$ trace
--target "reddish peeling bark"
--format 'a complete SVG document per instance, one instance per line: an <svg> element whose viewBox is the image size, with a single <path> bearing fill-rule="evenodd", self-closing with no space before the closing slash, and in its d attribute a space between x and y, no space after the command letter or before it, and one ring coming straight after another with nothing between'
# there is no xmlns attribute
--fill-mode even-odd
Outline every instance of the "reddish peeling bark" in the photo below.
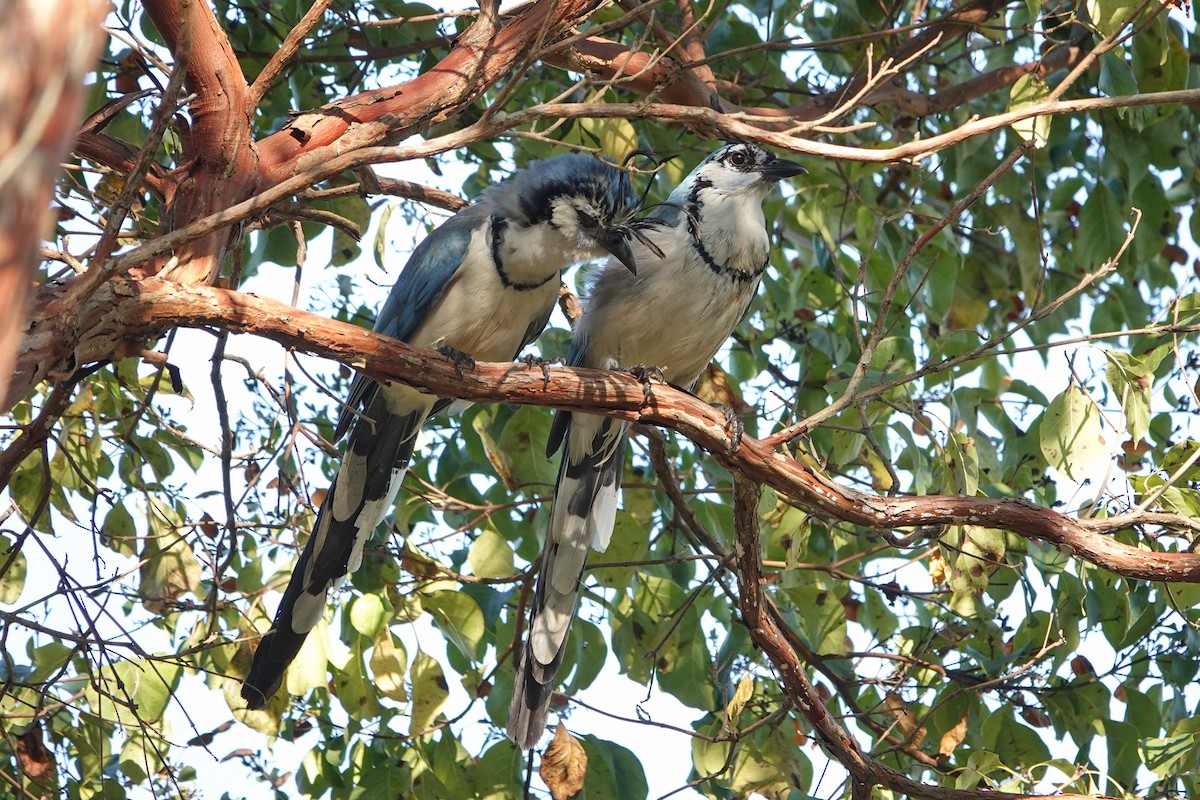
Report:
<svg viewBox="0 0 1200 800"><path fill-rule="evenodd" d="M31 291L39 241L51 232L52 218L50 206L55 178L77 130L85 91L82 79L93 66L101 38L100 23L108 9L104 0L15 0L5 5L4 23L0 27L0 49L6 62L0 72L0 193L0 398L6 394L26 318L26 301Z"/></svg>
<svg viewBox="0 0 1200 800"><path fill-rule="evenodd" d="M192 123L189 134L184 137L184 163L172 176L167 195L168 205L164 228L168 230L184 226L250 196L259 182L257 157L251 137L248 87L228 39L207 2L180 0L156 0L145 4L146 12L178 61L186 62L186 89L194 98L189 106ZM168 276L183 283L210 283L216 276L234 236L234 229L222 229L176 250L171 260L158 259L136 271L136 275L157 274L166 267Z"/></svg>
<svg viewBox="0 0 1200 800"><path fill-rule="evenodd" d="M166 200L162 234L177 230L238 203L333 156L404 137L419 128L448 118L512 71L543 43L553 41L594 13L600 2L538 2L529 6L496 33L495 3L485 4L479 19L439 65L406 84L357 95L304 115L258 143L252 141L249 121L253 110L252 95L228 41L208 3L201 0L148 0L145 10L184 69L192 126L183 137L185 157L180 167L165 176L152 167L144 183ZM111 277L103 245L90 273L61 285L41 287L34 301L35 318L27 329L3 408L8 408L42 379L60 380L90 360L116 360L141 349L141 344L125 342L104 355L86 343L122 339L112 330L89 328L108 319L100 285ZM227 224L130 270L131 277L161 276L187 285L213 282L241 226ZM79 153L120 171L128 171L139 155L135 149L92 129L81 136Z"/></svg>
<svg viewBox="0 0 1200 800"><path fill-rule="evenodd" d="M615 81L619 86L650 96L659 102L710 107L719 102L717 93L693 72L682 68L676 60L646 52L634 52L624 45L599 37L588 37L567 48L550 52L543 56L544 62L563 69L594 76L605 81Z"/></svg>
<svg viewBox="0 0 1200 800"><path fill-rule="evenodd" d="M509 74L523 60L529 57L540 42L551 42L588 18L602 3L594 1L537 2L495 33L493 13L481 13L479 20L457 40L455 47L437 66L403 85L365 92L302 115L281 130L265 138L259 145L263 180L270 186L292 176L314 163L352 150L396 141L421 128L441 122L477 98L486 89Z"/></svg>

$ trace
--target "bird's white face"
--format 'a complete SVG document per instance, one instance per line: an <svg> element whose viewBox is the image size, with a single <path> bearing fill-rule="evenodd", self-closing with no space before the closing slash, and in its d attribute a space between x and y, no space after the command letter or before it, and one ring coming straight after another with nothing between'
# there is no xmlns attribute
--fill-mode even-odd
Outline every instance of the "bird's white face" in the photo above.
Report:
<svg viewBox="0 0 1200 800"><path fill-rule="evenodd" d="M772 154L761 148L747 143L729 144L714 152L693 174L694 180L706 190L732 195L748 195L761 199L778 180L770 177L762 170L770 163L776 160Z"/></svg>
<svg viewBox="0 0 1200 800"><path fill-rule="evenodd" d="M614 219L614 209L590 197L579 195L563 195L553 200L550 224L584 257L596 257L607 254L613 255L629 269L635 271L629 244L631 219Z"/></svg>

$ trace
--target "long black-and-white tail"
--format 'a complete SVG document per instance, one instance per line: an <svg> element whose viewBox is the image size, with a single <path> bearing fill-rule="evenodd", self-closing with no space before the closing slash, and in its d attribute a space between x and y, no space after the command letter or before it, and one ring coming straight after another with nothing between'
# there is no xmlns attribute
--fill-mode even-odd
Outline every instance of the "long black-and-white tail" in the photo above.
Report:
<svg viewBox="0 0 1200 800"><path fill-rule="evenodd" d="M359 567L365 543L389 511L409 465L419 429L432 411L436 399L404 386L378 387L371 386L361 417L354 421L341 466L320 508L314 528L288 584L269 633L260 642L240 693L250 709L261 708L278 691L288 665L294 660L305 639L323 615L330 589Z"/></svg>
<svg viewBox="0 0 1200 800"><path fill-rule="evenodd" d="M544 732L551 697L578 604L580 584L589 549L606 550L613 529L623 467L627 425L613 420L575 415L566 432L566 441L552 505L549 528L543 549L540 570L520 666L516 675L507 728L508 736L523 750L534 747ZM561 415L555 426L559 431L567 415ZM552 434L552 449L559 439Z"/></svg>

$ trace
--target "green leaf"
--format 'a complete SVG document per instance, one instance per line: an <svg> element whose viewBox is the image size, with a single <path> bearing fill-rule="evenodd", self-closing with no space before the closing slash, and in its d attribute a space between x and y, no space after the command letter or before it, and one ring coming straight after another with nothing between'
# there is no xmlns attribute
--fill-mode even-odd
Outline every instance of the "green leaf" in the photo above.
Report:
<svg viewBox="0 0 1200 800"><path fill-rule="evenodd" d="M1169 17L1164 13L1140 30L1133 38L1132 70L1137 77L1138 88L1143 92L1160 92L1180 90L1188 87L1189 53L1176 35Z"/></svg>
<svg viewBox="0 0 1200 800"><path fill-rule="evenodd" d="M1049 97L1050 91L1044 80L1038 75L1031 73L1020 77L1011 89L1007 111L1012 112L1038 105ZM1043 115L1012 123L1012 128L1026 141L1031 141L1036 148L1044 147L1048 141L1051 129L1052 115Z"/></svg>
<svg viewBox="0 0 1200 800"><path fill-rule="evenodd" d="M1090 268L1104 263L1116 255L1125 239L1124 211L1119 205L1116 197L1106 183L1100 182L1092 189L1079 214L1079 253L1082 264Z"/></svg>
<svg viewBox="0 0 1200 800"><path fill-rule="evenodd" d="M615 163L621 163L629 154L638 149L638 140L636 130L628 120L621 118L597 118L580 120L580 129L586 131L600 147L603 154Z"/></svg>
<svg viewBox="0 0 1200 800"><path fill-rule="evenodd" d="M136 727L142 724L156 722L161 719L183 672L179 664L169 660L134 659L118 662L114 665L106 665L93 670L88 684L84 691L84 697L92 711L104 718L114 720L125 727Z"/></svg>
<svg viewBox="0 0 1200 800"><path fill-rule="evenodd" d="M482 656L482 647L485 628L483 613L474 599L464 593L447 590L442 590L423 595L423 607L432 615L436 624L450 642L471 662L478 661Z"/></svg>
<svg viewBox="0 0 1200 800"><path fill-rule="evenodd" d="M118 765L121 772L134 783L145 782L150 776L158 773L164 765L163 755L171 745L165 737L169 729L164 720L160 729L156 731L146 726L136 727L130 730L118 756Z"/></svg>
<svg viewBox="0 0 1200 800"><path fill-rule="evenodd" d="M1171 345L1162 345L1143 358L1138 358L1127 353L1111 350L1104 350L1108 363L1106 374L1109 383L1121 403L1130 439L1135 443L1145 437L1149 430L1151 395L1155 370L1161 362L1171 351Z"/></svg>
<svg viewBox="0 0 1200 800"><path fill-rule="evenodd" d="M951 588L957 597L951 602L955 610L966 612L958 606L958 594L979 595L988 588L990 575L998 563L1002 563L1006 545L1005 532L993 529L970 525L953 527L946 535L947 540L953 539L953 545L946 555L952 567ZM978 616L975 601L964 601L966 606L970 608L970 613L962 613L967 617Z"/></svg>
<svg viewBox="0 0 1200 800"><path fill-rule="evenodd" d="M376 687L365 664L363 640L357 640L352 648L351 657L342 668L336 670L334 678L335 692L347 714L355 720L366 720L378 717L381 712Z"/></svg>
<svg viewBox="0 0 1200 800"><path fill-rule="evenodd" d="M947 472L947 480L945 489L948 493L974 496L978 493L979 473L979 457L974 438L952 430L947 437L944 453L944 459Z"/></svg>
<svg viewBox="0 0 1200 800"><path fill-rule="evenodd" d="M288 668L285 677L285 688L288 694L294 696L301 696L314 689L327 687L330 641L328 625L323 615L306 637L296 657Z"/></svg>
<svg viewBox="0 0 1200 800"><path fill-rule="evenodd" d="M514 554L511 546L500 534L489 528L485 528L471 545L468 555L468 561L473 575L485 578L506 578L515 574Z"/></svg>
<svg viewBox="0 0 1200 800"><path fill-rule="evenodd" d="M440 664L422 651L418 651L413 663L411 673L412 697L412 707L409 730L410 735L418 735L431 727L449 698L448 687Z"/></svg>
<svg viewBox="0 0 1200 800"><path fill-rule="evenodd" d="M123 503L116 503L106 516L101 530L102 540L108 547L118 554L128 556L134 556L137 552L137 534L133 518Z"/></svg>
<svg viewBox="0 0 1200 800"><path fill-rule="evenodd" d="M560 675L570 674L570 681L564 688L564 693L573 694L591 686L604 666L608 653L607 634L596 625L585 619L575 619L568 641L568 649Z"/></svg>
<svg viewBox="0 0 1200 800"><path fill-rule="evenodd" d="M361 234L365 232L370 220L371 210L365 198L359 195L348 195L320 203L319 205L357 226ZM345 265L357 258L360 253L359 239L354 237L340 227L333 227L331 262L333 266Z"/></svg>
<svg viewBox="0 0 1200 800"><path fill-rule="evenodd" d="M1125 57L1124 51L1119 48L1101 56L1101 68L1098 83L1099 88L1107 95L1111 97L1120 97L1136 94L1138 89L1136 78ZM1126 111L1122 108L1121 113Z"/></svg>
<svg viewBox="0 0 1200 800"><path fill-rule="evenodd" d="M588 758L588 769L585 777L584 790L587 800L641 800L648 796L648 786L641 762L631 751L619 745L588 735L581 738Z"/></svg>
<svg viewBox="0 0 1200 800"><path fill-rule="evenodd" d="M557 466L544 456L545 445L549 432L550 416L540 409L521 408L507 421L495 447L503 456L503 460L511 464L512 475L505 483L511 482L510 488L515 489L529 485L552 486L556 480Z"/></svg>
<svg viewBox="0 0 1200 800"><path fill-rule="evenodd" d="M1172 321L1180 325L1193 325L1200 321L1200 294L1194 293L1181 296L1174 304Z"/></svg>
<svg viewBox="0 0 1200 800"><path fill-rule="evenodd" d="M1197 763L1200 758L1200 735L1194 732L1184 732L1172 736L1142 740L1140 750L1141 756L1147 768L1163 779L1197 769Z"/></svg>
<svg viewBox="0 0 1200 800"><path fill-rule="evenodd" d="M199 588L201 577L201 566L188 542L178 533L173 532L164 534L147 536L141 555L143 562L139 571L140 578L139 589L143 606L155 614L166 614L173 610L172 602L188 592L194 592Z"/></svg>
<svg viewBox="0 0 1200 800"><path fill-rule="evenodd" d="M793 743L786 738L780 728L759 731L735 752L730 783L732 789L740 796L791 797L790 791L805 788L810 785L811 770Z"/></svg>
<svg viewBox="0 0 1200 800"><path fill-rule="evenodd" d="M391 609L386 606L382 598L375 594L366 594L356 598L350 605L349 614L350 623L357 632L367 637L374 637L391 617Z"/></svg>
<svg viewBox="0 0 1200 800"><path fill-rule="evenodd" d="M523 752L507 741L502 739L487 750L480 759L475 771L475 797L481 800L506 800L522 795L522 774L525 763Z"/></svg>
<svg viewBox="0 0 1200 800"><path fill-rule="evenodd" d="M1108 37L1122 29L1128 21L1133 18L1134 13L1140 4L1137 0L1088 0L1086 5L1089 17L1103 36Z"/></svg>
<svg viewBox="0 0 1200 800"><path fill-rule="evenodd" d="M391 249L388 239L388 224L392 215L399 206L395 203L387 203L383 208L376 230L373 251L374 258L376 265L382 268L386 267L386 256Z"/></svg>
<svg viewBox="0 0 1200 800"><path fill-rule="evenodd" d="M592 559L593 562L614 563L626 564L641 561L647 558L650 544L646 524L638 520L624 509L618 509L616 516L613 533L609 546L603 555ZM598 581L606 587L623 589L629 585L630 578L638 569L633 566L599 567L592 571Z"/></svg>
<svg viewBox="0 0 1200 800"><path fill-rule="evenodd" d="M48 531L48 515L43 512L40 516L34 517L46 496L45 474L44 461L40 450L28 456L14 472L9 482L8 489L10 496L20 511L23 519L32 523L37 530Z"/></svg>
<svg viewBox="0 0 1200 800"><path fill-rule="evenodd" d="M1043 415L1040 427L1040 441L1041 451L1049 464L1063 471L1073 479L1082 480L1087 474L1088 469L1095 466L1108 456L1108 451L1103 441L1100 418L1091 401L1072 384L1067 390L1052 401Z"/></svg>
<svg viewBox="0 0 1200 800"><path fill-rule="evenodd" d="M24 589L28 568L27 562L23 553L18 550L14 550L15 544L5 536L0 536L0 567L7 563L9 568L0 576L0 604L13 605L17 603Z"/></svg>
<svg viewBox="0 0 1200 800"><path fill-rule="evenodd" d="M1162 457L1160 464L1162 471L1168 475L1172 475L1184 467L1187 462L1196 456L1196 452L1200 447L1200 441L1193 439L1187 439L1171 447ZM1195 461L1180 476L1181 481L1200 481L1200 461ZM1193 586L1184 584L1177 587Z"/></svg>

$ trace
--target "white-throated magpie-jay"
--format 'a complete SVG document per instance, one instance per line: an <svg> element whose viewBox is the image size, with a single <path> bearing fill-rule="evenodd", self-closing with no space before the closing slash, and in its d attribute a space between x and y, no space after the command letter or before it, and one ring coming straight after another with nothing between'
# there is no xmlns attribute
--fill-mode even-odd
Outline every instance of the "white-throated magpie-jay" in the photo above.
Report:
<svg viewBox="0 0 1200 800"><path fill-rule="evenodd" d="M610 262L599 272L585 303L585 311L576 328L568 362L573 366L606 369L656 366L670 382L690 389L735 327L746 314L769 260L770 245L761 204L775 183L805 172L800 165L778 158L754 144L736 143L721 147L696 168L649 219L646 235L663 257L643 258L648 245L636 240L630 243L640 271L632 275ZM524 650L519 664L509 713L508 734L522 748L534 747L544 731L550 699L578 602L582 574L589 549L606 550L613 529L621 479L628 423L607 417L559 412L552 427L547 451L550 456L565 442Z"/></svg>
<svg viewBox="0 0 1200 800"><path fill-rule="evenodd" d="M639 236L635 214L638 203L626 173L593 157L574 153L534 163L484 192L476 204L449 218L416 247L378 315L375 331L420 347L441 349L458 358L508 362L539 335L549 318L558 295L562 267L611 253L628 270L635 269L629 238ZM340 468L322 504L313 529L282 598L271 630L260 642L240 693L249 708L261 708L278 690L286 669L323 613L330 588L360 565L364 544L389 511L410 461L418 432L425 419L451 402L398 382L379 383L360 375L355 379L336 430L336 438L350 432Z"/></svg>

